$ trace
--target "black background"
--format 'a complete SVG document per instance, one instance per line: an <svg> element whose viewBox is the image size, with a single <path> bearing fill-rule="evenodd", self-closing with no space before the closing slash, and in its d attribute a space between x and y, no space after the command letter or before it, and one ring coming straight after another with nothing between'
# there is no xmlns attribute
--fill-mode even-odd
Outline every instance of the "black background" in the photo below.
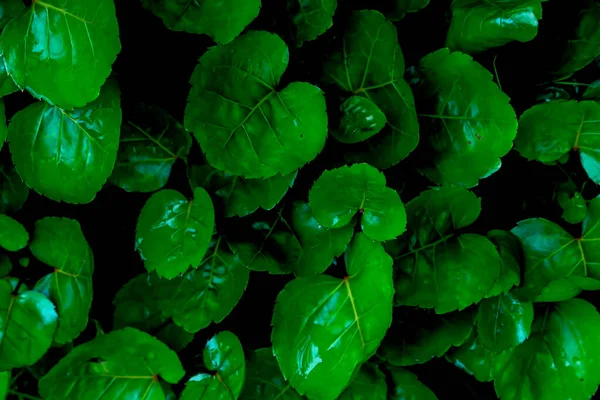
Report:
<svg viewBox="0 0 600 400"><path fill-rule="evenodd" d="M188 81L199 57L214 43L208 36L169 31L159 19L143 8L138 0L116 0L123 49L114 66L114 75L121 85L124 119L137 103L158 104L182 122L190 85ZM35 221L46 216L62 216L78 219L95 256L94 297L90 318L98 321L105 330L111 330L114 294L131 278L146 271L134 247L135 225L142 206L151 194L128 193L107 184L93 202L86 205L72 205L54 202L32 192L26 204L15 216L32 232ZM575 235L579 235L579 225L568 225L560 219L561 211L553 197L556 183L566 181L566 173L579 185L587 179L575 156L564 167L552 167L524 160L512 151L504 158L501 170L482 182L474 190L482 199L483 211L480 218L469 230L480 233L493 229L511 229L519 220L539 216L558 222ZM538 37L531 43L514 43L476 55L476 59L493 73L494 60L502 88L509 96L518 115L536 102L536 96L547 92L550 71L560 55L566 38L573 33L579 10L575 1L556 0L545 3ZM304 81L319 85L323 60L340 45L351 10L376 8L382 11L390 10L391 1L340 0L333 28L314 42L306 42L301 49L294 46L294 30L283 0L262 0L263 6L259 16L249 27L278 33L290 47L290 65L281 82L281 88L293 81ZM207 340L218 331L231 330L239 337L246 350L270 346L271 316L277 294L291 277L252 272L249 285L240 303L223 322L200 331L192 342L180 355L189 375L200 371L200 354ZM432 4L419 13L410 14L396 24L407 67L416 64L421 57L444 46L449 17L449 0L432 0ZM492 383L482 384L442 359L436 359L426 364L409 368L442 399L495 399ZM415 168L426 154L418 151L395 167L385 171L389 184L400 191L403 201L407 202L431 184L417 173ZM344 161L339 146L330 138L322 154L300 172L296 185L285 199L305 199L311 185L323 170L339 166ZM185 165L177 163L166 187L191 194L186 178ZM17 93L5 98L8 117L33 101L27 93ZM30 267L16 272L30 285L49 271L32 258ZM249 223L235 219L218 219L219 233L242 232ZM572 77L585 83L600 78L599 68L594 64ZM90 324L75 344L87 341L95 335L94 324ZM195 143L190 160L197 163L203 162L200 149ZM597 194L596 186L588 184L584 195L589 199ZM30 393L35 392L26 375L20 386ZM585 293L580 295L598 305L598 295ZM575 98L581 97L574 86L563 86ZM2 154L3 162L11 162L6 145ZM328 102L334 104L339 100L328 95ZM14 261L27 253L14 254ZM422 132L422 142L428 133Z"/></svg>

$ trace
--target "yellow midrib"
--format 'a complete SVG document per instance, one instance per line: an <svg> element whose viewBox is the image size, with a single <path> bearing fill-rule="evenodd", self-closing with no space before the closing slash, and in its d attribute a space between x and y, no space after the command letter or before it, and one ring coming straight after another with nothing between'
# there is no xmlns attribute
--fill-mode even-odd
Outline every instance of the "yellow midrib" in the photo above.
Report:
<svg viewBox="0 0 600 400"><path fill-rule="evenodd" d="M361 328L359 320L360 318L357 312L357 310L352 292L349 283L349 278L347 277L348 278L344 278L343 282L347 290L347 293L350 300L358 330L361 339L361 343L364 350L365 348L365 342L363 334Z"/></svg>

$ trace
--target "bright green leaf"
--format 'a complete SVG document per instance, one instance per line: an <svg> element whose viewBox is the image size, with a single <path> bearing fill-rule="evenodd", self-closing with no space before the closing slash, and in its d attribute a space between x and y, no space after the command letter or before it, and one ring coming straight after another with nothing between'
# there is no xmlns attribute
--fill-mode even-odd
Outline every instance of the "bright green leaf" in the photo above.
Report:
<svg viewBox="0 0 600 400"><path fill-rule="evenodd" d="M6 400L8 395L8 390L10 389L11 379L11 371L3 371L5 372L0 372L0 399L2 400Z"/></svg>
<svg viewBox="0 0 600 400"><path fill-rule="evenodd" d="M194 133L209 163L216 169L248 178L267 178L278 174L288 175L316 157L323 148L327 134L327 119L325 101L321 90L307 83L293 82L280 91L277 87L281 77L287 68L289 59L289 52L286 45L277 35L261 31L252 31L238 38L230 44L212 47L201 58L191 78L192 88L189 95L185 116L185 128Z"/></svg>
<svg viewBox="0 0 600 400"><path fill-rule="evenodd" d="M29 240L29 234L19 222L8 216L0 213L0 247L12 252L18 251L26 247Z"/></svg>
<svg viewBox="0 0 600 400"><path fill-rule="evenodd" d="M496 247L501 259L501 273L487 297L493 297L510 291L513 287L520 284L521 273L522 253L521 246L518 238L510 232L499 230L493 230L488 232L487 237Z"/></svg>
<svg viewBox="0 0 600 400"><path fill-rule="evenodd" d="M332 135L339 141L343 143L357 143L368 139L382 130L385 126L387 122L386 117L373 101L365 97L359 96L352 96L343 103L340 109L342 116L339 129L332 131Z"/></svg>
<svg viewBox="0 0 600 400"><path fill-rule="evenodd" d="M120 90L113 80L107 82L97 100L73 111L67 111L43 102L38 102L20 111L13 117L9 126L9 143L16 169L27 185L39 193L53 200L74 203L90 203L112 172L117 154L121 121ZM107 0L106 4L113 3Z"/></svg>
<svg viewBox="0 0 600 400"><path fill-rule="evenodd" d="M422 383L418 379L413 373L401 368L394 368L390 370L393 382L395 386L392 390L392 392L388 398L390 400L437 400L437 398L433 392Z"/></svg>
<svg viewBox="0 0 600 400"><path fill-rule="evenodd" d="M0 98L13 93L19 90L19 89L16 85L11 77L7 74L6 67L4 57L0 55Z"/></svg>
<svg viewBox="0 0 600 400"><path fill-rule="evenodd" d="M310 41L315 39L329 29L333 23L332 19L337 7L337 0L287 0L286 4L288 9L292 15L293 22L296 26L296 40L299 46L305 41Z"/></svg>
<svg viewBox="0 0 600 400"><path fill-rule="evenodd" d="M159 191L151 196L142 209L136 228L136 248L144 262L147 271L156 271L159 276L171 279L187 270L190 266L195 267L199 266L209 246L214 227L215 216L213 206L208 194L203 188L195 188L193 199L189 200L177 191L169 189Z"/></svg>
<svg viewBox="0 0 600 400"><path fill-rule="evenodd" d="M492 381L492 371L495 361L496 354L488 349L477 339L477 335L473 334L470 339L461 346L452 350L446 354L446 359L457 367L474 376L479 382L488 382Z"/></svg>
<svg viewBox="0 0 600 400"><path fill-rule="evenodd" d="M113 0L89 0L71 3L66 0L35 0L27 10L8 23L0 38L0 54L4 55L6 70L20 88L26 89L37 98L46 100L52 104L67 110L84 106L98 97L101 89L110 73L112 64L120 50L119 30Z"/></svg>
<svg viewBox="0 0 600 400"><path fill-rule="evenodd" d="M348 225L357 213L361 214L360 224L364 233L372 239L382 241L394 239L405 231L406 223L406 215L404 206L397 192L387 187L384 174L368 164L356 164L324 172L314 184L309 194L309 203L315 217L323 226L330 228L339 228Z"/></svg>
<svg viewBox="0 0 600 400"><path fill-rule="evenodd" d="M364 10L354 12L344 38L343 52L334 53L325 64L325 81L338 86L350 96L356 95L364 97L372 101L387 118L387 127L366 142L363 151L347 154L349 161L367 162L379 168L388 168L398 163L415 149L419 140L419 128L411 89L403 78L405 67L403 55L398 43L396 27L377 11Z"/></svg>
<svg viewBox="0 0 600 400"><path fill-rule="evenodd" d="M8 165L0 165L0 213L9 213L14 212L20 209L28 198L29 192L29 188L25 185L12 164Z"/></svg>
<svg viewBox="0 0 600 400"><path fill-rule="evenodd" d="M53 301L56 305L59 316L58 327L54 341L60 344L69 343L78 336L87 325L89 312L91 307L93 293L92 276L94 265L93 253L86 240L77 221L66 218L49 217L36 221L34 237L30 245L30 250L36 258L54 270L38 281L34 289L43 293Z"/></svg>
<svg viewBox="0 0 600 400"><path fill-rule="evenodd" d="M303 399L289 384L285 379L282 374L276 359L273 354L272 348L263 348L249 353L246 368L246 379L241 397L244 400L299 400Z"/></svg>
<svg viewBox="0 0 600 400"><path fill-rule="evenodd" d="M387 389L386 378L377 365L369 363L365 363L361 367L358 373L351 383L337 400L387 400Z"/></svg>
<svg viewBox="0 0 600 400"><path fill-rule="evenodd" d="M326 275L319 275L308 278L296 279L287 284L278 296L272 322L273 327L272 338L273 348L284 376L299 393L323 400L332 400L338 397L351 380L355 369L370 358L376 351L391 323L393 290L392 277L392 261L380 244L359 233L354 237L345 254L347 278L339 279Z"/></svg>

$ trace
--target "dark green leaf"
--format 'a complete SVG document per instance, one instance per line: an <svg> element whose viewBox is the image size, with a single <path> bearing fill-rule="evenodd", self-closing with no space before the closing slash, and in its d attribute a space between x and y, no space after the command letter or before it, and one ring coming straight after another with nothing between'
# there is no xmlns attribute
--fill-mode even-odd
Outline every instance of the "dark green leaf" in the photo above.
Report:
<svg viewBox="0 0 600 400"><path fill-rule="evenodd" d="M509 291L515 286L519 286L521 275L522 251L519 239L511 232L499 230L493 230L487 233L488 239L496 246L501 260L501 273L487 297L493 297Z"/></svg>
<svg viewBox="0 0 600 400"><path fill-rule="evenodd" d="M508 98L493 81L492 74L468 55L458 52L451 53L448 49L441 49L423 58L419 64L425 80L423 90L424 96L431 101L432 107L429 113L419 115L422 122L421 131L427 134L429 143L435 154L433 164L422 170L425 175L439 185L454 184L469 187L477 185L479 179L485 178L497 171L501 164L500 158L507 154L517 133L517 118Z"/></svg>
<svg viewBox="0 0 600 400"><path fill-rule="evenodd" d="M368 98L360 96L352 96L343 103L340 110L342 115L339 129L332 131L332 135L339 141L343 143L356 143L366 140L381 131L385 126L387 122L385 114Z"/></svg>
<svg viewBox="0 0 600 400"><path fill-rule="evenodd" d="M214 209L208 193L203 188L194 188L194 198L189 200L177 191L169 189L159 191L151 196L144 206L139 217L136 230L136 247L148 271L156 271L159 276L171 279L187 270L190 266L195 267L199 266L209 246L214 227Z"/></svg>
<svg viewBox="0 0 600 400"><path fill-rule="evenodd" d="M94 257L77 221L66 218L48 217L36 222L34 237L30 245L31 252L37 259L53 268L53 271L38 281L34 289L43 293L55 303L59 314L58 329L53 340L60 344L68 343L77 337L86 327L93 294L92 276L94 268Z"/></svg>
<svg viewBox="0 0 600 400"><path fill-rule="evenodd" d="M7 255L1 253L0 258L0 278L4 278L8 276L11 273L12 269L12 263L10 259Z"/></svg>
<svg viewBox="0 0 600 400"><path fill-rule="evenodd" d="M273 348L284 376L298 392L312 398L331 400L336 399L350 382L355 369L370 358L376 351L391 323L393 290L392 279L392 262L380 243L371 240L359 232L347 249L345 257L348 276L342 280L326 275L319 275L309 278L296 279L286 285L278 296L272 322L273 327L272 338Z"/></svg>
<svg viewBox="0 0 600 400"><path fill-rule="evenodd" d="M250 353L248 357L246 369L246 380L241 397L244 400L299 400L303 399L289 384L285 379L282 374L276 359L273 354L272 348L263 348Z"/></svg>
<svg viewBox="0 0 600 400"><path fill-rule="evenodd" d="M394 368L390 370L392 376L392 380L395 386L392 390L392 394L388 398L391 400L437 400L437 398L433 392L418 380L418 379L413 373L401 368Z"/></svg>
<svg viewBox="0 0 600 400"><path fill-rule="evenodd" d="M418 11L424 8L429 4L430 0L395 0L396 4L394 11L388 16L391 20L396 21L402 19L406 13L413 13Z"/></svg>
<svg viewBox="0 0 600 400"><path fill-rule="evenodd" d="M494 244L488 238L474 234L458 234L457 230L471 225L477 218L481 210L480 200L471 192L462 188L449 186L428 190L407 204L408 225L409 229L398 241L401 248L394 250L396 277L396 304L433 308L439 314L463 309L474 303L478 302L488 294L499 279L502 271L502 262Z"/></svg>
<svg viewBox="0 0 600 400"><path fill-rule="evenodd" d="M201 58L191 78L192 88L189 95L185 116L185 128L194 133L209 163L216 169L248 178L267 178L278 174L288 175L316 157L323 148L327 134L327 117L324 97L321 90L307 83L294 82L279 92L277 86L288 65L289 53L286 45L277 35L261 31L252 31L238 38L230 44L210 48Z"/></svg>
<svg viewBox="0 0 600 400"><path fill-rule="evenodd" d="M137 110L136 114L122 126L119 149L116 164L110 179L112 183L129 192L150 192L160 189L166 184L171 172L171 168L177 159L181 158L185 160L189 152L192 142L191 136L185 130L181 124L159 107L140 105Z"/></svg>
<svg viewBox="0 0 600 400"><path fill-rule="evenodd" d="M19 294L13 294L14 288L10 282L3 279L0 283L0 371L32 365L40 359L50 347L56 330L58 317L54 305L43 294L33 291L24 291Z"/></svg>
<svg viewBox="0 0 600 400"><path fill-rule="evenodd" d="M1 150L4 144L4 143L7 139L8 133L8 129L6 123L5 108L4 103L1 98L0 101L0 150Z"/></svg>
<svg viewBox="0 0 600 400"><path fill-rule="evenodd" d="M333 23L332 19L337 7L337 0L287 0L287 7L291 14L293 22L296 26L296 40L299 46L305 41L310 41L315 39L329 29Z"/></svg>
<svg viewBox="0 0 600 400"><path fill-rule="evenodd" d="M207 343L203 353L203 360L206 368L210 373L203 373L193 376L187 383L180 400L196 400L200 399L223 400L237 400L244 384L245 374L245 362L243 349L237 337L229 331L223 331L216 335Z"/></svg>
<svg viewBox="0 0 600 400"><path fill-rule="evenodd" d="M557 197L558 202L563 211L562 218L567 222L574 224L582 222L585 218L587 214L587 204L585 200L572 182L568 181L560 186L558 190Z"/></svg>
<svg viewBox="0 0 600 400"><path fill-rule="evenodd" d="M488 382L492 381L492 371L496 354L484 347L478 339L476 334L473 334L470 339L461 346L452 350L446 354L446 359L457 367L474 376L479 382Z"/></svg>
<svg viewBox="0 0 600 400"><path fill-rule="evenodd" d="M406 215L404 206L397 192L387 187L384 174L368 164L356 164L324 172L314 184L309 194L309 204L317 221L327 228L339 228L348 225L357 213L361 214L360 224L363 231L369 238L380 241L390 240L395 238L404 232L406 225Z"/></svg>
<svg viewBox="0 0 600 400"><path fill-rule="evenodd" d="M593 100L597 101L600 100L600 80L597 80L591 83L590 83L583 94L583 99L588 100Z"/></svg>
<svg viewBox="0 0 600 400"><path fill-rule="evenodd" d="M13 165L0 165L0 213L10 213L19 210L23 205L27 199L29 194L29 189L23 182L17 173Z"/></svg>
<svg viewBox="0 0 600 400"><path fill-rule="evenodd" d="M19 222L8 216L0 213L0 247L12 252L20 250L26 247L29 240L29 234Z"/></svg>
<svg viewBox="0 0 600 400"><path fill-rule="evenodd" d="M349 161L362 161L367 162L379 168L388 168L398 163L415 149L419 140L419 128L411 89L403 78L405 67L403 55L398 43L396 27L377 11L364 10L353 13L343 44L343 52L334 53L325 64L325 82L337 85L350 96L359 95L372 101L386 117L387 125L380 133L367 141L362 152L348 154Z"/></svg>
<svg viewBox="0 0 600 400"><path fill-rule="evenodd" d="M600 385L600 337L598 333L600 326L600 316L594 306L581 299L572 299L558 304L545 314L536 315L532 336L522 344L497 356L493 373L496 392L502 400L537 400L574 399L590 399Z"/></svg>
<svg viewBox="0 0 600 400"><path fill-rule="evenodd" d="M28 90L32 95L67 110L83 106L97 98L103 85L111 71L111 67L120 49L119 31L113 0L89 0L67 4L67 0L35 0L27 10L8 23L0 38L0 52L5 58L6 70L20 88Z"/></svg>
<svg viewBox="0 0 600 400"><path fill-rule="evenodd" d="M0 6L0 31L2 31L8 22L15 17L22 13L25 8L24 4L23 4L22 0L3 0L3 2Z"/></svg>
<svg viewBox="0 0 600 400"><path fill-rule="evenodd" d="M369 363L365 363L361 367L357 375L352 382L346 389L338 399L339 400L387 400L387 389L386 378L377 365Z"/></svg>
<svg viewBox="0 0 600 400"><path fill-rule="evenodd" d="M167 27L175 31L184 31L197 34L207 34L219 43L228 43L241 33L248 24L258 16L261 5L261 0L142 0L143 6L162 19Z"/></svg>
<svg viewBox="0 0 600 400"><path fill-rule="evenodd" d="M63 201L71 203L88 203L92 201L113 170L119 144L119 135L121 123L120 90L113 80L107 82L97 100L73 111L67 111L43 102L38 102L20 111L13 117L9 126L9 143L16 169L27 185L39 193L56 201ZM105 4L111 4L111 0L107 0Z"/></svg>
<svg viewBox="0 0 600 400"><path fill-rule="evenodd" d="M91 341L76 347L56 364L39 382L39 390L42 398L50 400L69 398L81 400L112 399L127 399L166 400L166 393L161 380L174 384L178 382L185 373L176 354L160 341L145 333L132 328L124 328L97 337Z"/></svg>
<svg viewBox="0 0 600 400"><path fill-rule="evenodd" d="M209 165L191 166L188 171L191 186L204 188L223 200L225 207L225 217L231 217L236 216L243 217L253 213L260 207L266 210L270 210L276 206L293 184L297 174L296 171L284 176L278 175L269 178L249 179L219 171Z"/></svg>

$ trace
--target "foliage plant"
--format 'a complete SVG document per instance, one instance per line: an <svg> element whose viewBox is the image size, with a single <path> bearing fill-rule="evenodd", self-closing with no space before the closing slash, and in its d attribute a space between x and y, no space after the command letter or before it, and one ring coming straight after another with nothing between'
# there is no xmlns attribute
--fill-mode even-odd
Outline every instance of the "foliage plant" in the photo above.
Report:
<svg viewBox="0 0 600 400"><path fill-rule="evenodd" d="M0 399L95 400L389 400L416 399L586 400L594 396L600 384L600 232L600 8L598 0L386 0L0 0Z"/></svg>

